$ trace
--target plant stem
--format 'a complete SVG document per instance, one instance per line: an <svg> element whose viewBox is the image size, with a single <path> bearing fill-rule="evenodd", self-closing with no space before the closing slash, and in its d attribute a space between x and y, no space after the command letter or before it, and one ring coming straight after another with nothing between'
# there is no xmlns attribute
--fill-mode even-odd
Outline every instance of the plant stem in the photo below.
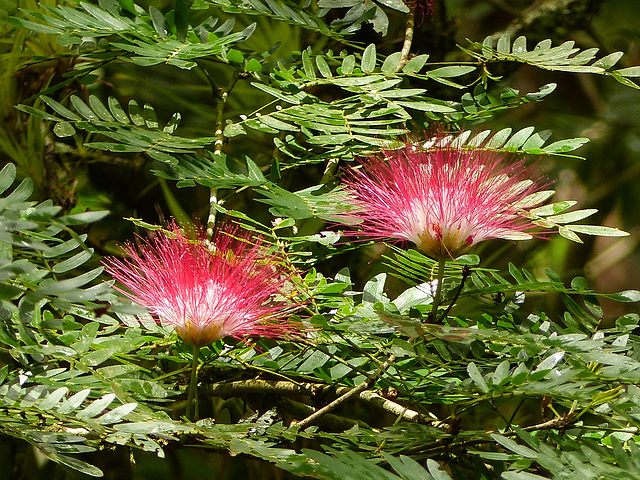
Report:
<svg viewBox="0 0 640 480"><path fill-rule="evenodd" d="M209 206L209 214L207 219L206 240L211 242L215 228L217 212L218 196L217 198L218 193L216 188L210 187Z"/></svg>
<svg viewBox="0 0 640 480"><path fill-rule="evenodd" d="M463 289L466 281L471 272L469 267L465 266L463 269L460 285L457 290L455 295L442 315L438 319L436 323L444 320L449 313L452 308L457 300Z"/></svg>
<svg viewBox="0 0 640 480"><path fill-rule="evenodd" d="M415 14L416 4L415 0L410 2L405 2L410 10L407 16L406 20L405 35L401 52L401 58L395 71L396 73L400 72L408 61L413 39L415 23Z"/></svg>
<svg viewBox="0 0 640 480"><path fill-rule="evenodd" d="M216 112L216 124L214 148L213 155L221 155L224 139L223 119L224 107L228 99L229 94L241 76L239 70L234 70L226 88L221 88L217 90ZM217 188L210 187L209 210L209 215L207 219L206 238L209 242L212 239L215 227L217 211L217 206L219 202Z"/></svg>
<svg viewBox="0 0 640 480"><path fill-rule="evenodd" d="M333 386L309 382L300 384L296 384L286 381L275 381L256 379L234 381L217 383L207 387L207 395L225 398L250 395L275 396L281 397L307 395L312 396L320 396L335 393L338 397L353 391L352 395L358 394L358 399L397 416L402 420L410 422L419 422L421 418L419 412L413 410L392 400L390 400L371 390L360 390L353 392L354 388L344 387L339 387L334 390ZM305 414L310 415L315 412L311 411ZM353 420L354 424L358 422Z"/></svg>
<svg viewBox="0 0 640 480"><path fill-rule="evenodd" d="M193 345L193 355L191 373L191 377L188 395L186 414L187 418L191 421L195 421L198 416L197 387L197 371L199 362L198 361L200 347Z"/></svg>
<svg viewBox="0 0 640 480"><path fill-rule="evenodd" d="M430 321L434 324L437 317L437 310L441 302L442 298L442 286L444 277L444 273L446 262L446 257L442 256L438 259L438 269L436 279L437 284L432 309L429 316Z"/></svg>
<svg viewBox="0 0 640 480"><path fill-rule="evenodd" d="M382 363L377 371L368 378L339 397L323 407L319 409L304 419L298 422L292 422L292 425L296 426L301 430L312 424L321 417L337 407L354 396L359 395L370 387L387 369L397 358L392 354L386 361Z"/></svg>

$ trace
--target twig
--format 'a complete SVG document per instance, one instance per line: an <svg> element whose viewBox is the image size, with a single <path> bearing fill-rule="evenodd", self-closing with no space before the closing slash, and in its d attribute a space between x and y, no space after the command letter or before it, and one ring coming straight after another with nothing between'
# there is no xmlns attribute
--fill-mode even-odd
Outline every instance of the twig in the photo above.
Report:
<svg viewBox="0 0 640 480"><path fill-rule="evenodd" d="M445 311L439 318L436 323L443 321L449 313L461 293L465 283L467 279L470 274L470 269L468 265L465 265L463 268L461 282L453 298Z"/></svg>
<svg viewBox="0 0 640 480"><path fill-rule="evenodd" d="M317 421L329 429L343 431L357 425L364 428L372 428L362 420L352 419L329 413ZM295 416L300 416L309 415L313 413L315 409L309 405L286 398L280 398L278 401L278 405L289 413Z"/></svg>
<svg viewBox="0 0 640 480"><path fill-rule="evenodd" d="M446 262L446 257L441 256L438 261L438 268L436 276L436 280L437 284L431 311L428 316L431 323L436 323L437 315L437 311L441 301L442 297L442 286L444 278L444 273Z"/></svg>
<svg viewBox="0 0 640 480"><path fill-rule="evenodd" d="M323 385L309 382L305 383L295 383L287 381L271 381L256 379L236 381L213 384L209 388L209 393L214 396L227 397L245 394L269 394L290 395L294 394L313 395L322 394L326 387Z"/></svg>
<svg viewBox="0 0 640 480"><path fill-rule="evenodd" d="M240 72L234 69L226 89L221 88L217 90L216 115L216 124L214 148L213 155L219 155L221 154L224 141L223 118L224 107L228 99L229 94L240 77ZM206 239L211 240L214 232L216 220L218 201L219 203L217 188L210 187L209 210L209 215L207 219Z"/></svg>
<svg viewBox="0 0 640 480"><path fill-rule="evenodd" d="M421 415L416 411L410 409L391 400L385 398L374 392L366 390L361 392L359 396L360 399L377 406L388 412L398 416L403 420L416 423L420 421Z"/></svg>
<svg viewBox="0 0 640 480"><path fill-rule="evenodd" d="M198 368L200 347L193 345L193 353L191 373L186 412L187 418L191 421L197 420L198 414L197 382L197 372Z"/></svg>
<svg viewBox="0 0 640 480"><path fill-rule="evenodd" d="M395 68L395 73L400 72L407 63L412 45L415 25L415 13L417 2L416 0L412 0L403 2L408 6L410 11L407 15L406 20L405 34L402 48L400 60L396 69Z"/></svg>
<svg viewBox="0 0 640 480"><path fill-rule="evenodd" d="M224 398L241 395L262 395L266 394L273 395L309 395L314 396L325 395L331 392L339 396L349 393L354 389L346 387L340 387L333 391L333 387L309 382L296 384L288 381L271 381L255 379L218 383L210 386L208 391L210 395ZM358 398L363 401L395 415L400 416L402 420L410 422L420 422L421 414L370 390L359 391ZM354 424L358 422L354 420Z"/></svg>
<svg viewBox="0 0 640 480"><path fill-rule="evenodd" d="M389 365L395 361L395 355L390 355L388 359L381 365L377 371L366 380L351 389L339 397L299 422L295 422L295 424L299 429L303 429L315 422L322 416L341 405L343 403L364 391L381 375L385 372Z"/></svg>

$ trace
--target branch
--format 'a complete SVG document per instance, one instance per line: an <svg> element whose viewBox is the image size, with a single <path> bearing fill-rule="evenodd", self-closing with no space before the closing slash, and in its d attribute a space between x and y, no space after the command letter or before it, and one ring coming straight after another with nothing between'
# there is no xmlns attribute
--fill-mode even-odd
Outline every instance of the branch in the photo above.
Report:
<svg viewBox="0 0 640 480"><path fill-rule="evenodd" d="M361 420L356 420L333 414L325 414L318 422L329 429L339 431L343 431L357 425L364 428L372 428ZM315 410L312 406L286 398L280 398L278 401L278 405L294 416L307 416L313 414Z"/></svg>
<svg viewBox="0 0 640 480"><path fill-rule="evenodd" d="M300 383L298 384L286 381L271 381L254 379L249 380L235 381L231 382L217 383L209 386L209 393L213 396L217 396L225 398L241 395L269 394L290 395L300 394L305 395L317 395L325 392L328 386L314 383Z"/></svg>
<svg viewBox="0 0 640 480"><path fill-rule="evenodd" d="M219 383L208 386L208 393L213 396L226 398L243 395L280 395L284 396L299 395L322 396L320 395L334 394L339 396L339 403L333 406L332 409L357 394L358 399L399 417L405 421L418 423L422 419L419 412L410 409L394 401L387 399L375 392L366 389L371 379L360 384L356 388L340 387L334 390L331 386L308 382L296 384L288 381L272 381L251 379L247 380ZM303 415L310 415L318 413L308 406ZM354 420L353 424L359 423ZM385 365L384 370L389 366Z"/></svg>
<svg viewBox="0 0 640 480"><path fill-rule="evenodd" d="M401 57L395 72L396 73L400 72L408 61L410 52L412 46L415 24L415 18L416 2L415 0L409 1L404 0L410 10L407 16L406 20L405 35L401 52Z"/></svg>
<svg viewBox="0 0 640 480"><path fill-rule="evenodd" d="M333 410L351 398L362 393L381 376L395 359L395 355L390 355L388 359L380 366L376 373L370 376L367 380L352 388L342 395L299 422L295 422L295 424L299 429L303 429L317 421L320 417Z"/></svg>
<svg viewBox="0 0 640 480"><path fill-rule="evenodd" d="M223 129L223 117L224 107L228 99L229 94L240 77L240 72L234 69L226 89L221 88L217 90L216 115L216 128L215 133L216 139L214 145L214 155L218 155L222 152L222 148L224 140ZM209 204L210 208L207 223L206 238L211 241L215 226L217 211L216 207L219 201L217 189L212 187L210 190Z"/></svg>

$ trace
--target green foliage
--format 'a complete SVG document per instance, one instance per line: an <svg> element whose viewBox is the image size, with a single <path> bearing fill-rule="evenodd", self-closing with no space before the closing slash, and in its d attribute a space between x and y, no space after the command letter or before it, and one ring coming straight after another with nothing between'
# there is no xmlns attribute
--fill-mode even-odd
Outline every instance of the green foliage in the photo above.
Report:
<svg viewBox="0 0 640 480"><path fill-rule="evenodd" d="M494 37L488 36L482 43L470 42L479 52L465 51L484 62L514 61L524 63L547 70L576 73L590 73L610 76L627 86L635 88L640 88L628 78L637 76L638 71L636 67L625 68L613 70L614 65L622 58L624 52L613 52L595 61L599 48L592 48L585 50L575 47L575 41L567 41L553 48L551 39L546 39L537 43L533 50L527 50L527 37L519 36L512 42L510 34L506 33L497 39L497 44L494 49Z"/></svg>
<svg viewBox="0 0 640 480"><path fill-rule="evenodd" d="M598 49L542 40L530 51L526 35L494 34L457 51L425 51L435 43L414 44L412 54L391 41L412 35L423 25L404 21L420 11L399 0L328 0L297 2L285 0L200 0L143 7L128 0L52 5L40 1L2 17L4 82L22 81L2 96L3 121L0 151L9 160L0 172L0 410L2 436L30 445L51 461L90 476L108 475L92 464L102 452L125 448L174 458L179 449L260 459L296 478L398 480L589 478L636 478L640 469L640 345L637 289L592 288L582 272L521 265L524 248L512 256L488 249L439 262L412 249L361 242L345 230L358 221L341 182L342 167L355 160L422 141L430 147L485 148L511 156L534 156L552 176L554 162L570 162L593 135L541 129L528 112L558 93L558 83L530 81L521 94L507 74L524 64L550 73L595 74L637 89L638 66L617 67L620 51L597 58ZM201 348L197 359L166 324L122 297L100 266L108 242L121 239L121 222L103 211L83 210L81 201L111 188L114 210L131 194L141 197L152 187L126 178L138 164L160 180L165 203L188 225L191 214L212 224L221 217L261 235L266 248L278 249L284 262L305 269L290 281L304 305L294 316L304 334L287 340L226 338ZM629 235L618 228L576 223L597 213L594 207L571 210L566 177L558 187L563 200L546 203L555 192L549 189L524 198L517 206L546 234L558 230L557 246L585 242L581 235L618 238ZM198 361L200 421L192 422L184 416L190 365ZM43 193L69 177L70 204L32 200L35 180ZM153 231L163 226L131 209L125 226ZM141 85L152 79L173 95L163 98L125 84L139 77ZM102 182L96 164L127 172ZM601 255L618 254L625 245L614 243ZM194 91L179 90L182 81L198 84ZM56 38L58 50L41 47Z"/></svg>
<svg viewBox="0 0 640 480"><path fill-rule="evenodd" d="M183 138L172 135L179 125L181 117L179 113L175 113L167 124L161 130L153 106L147 104L142 107L132 99L129 103L127 114L116 98L108 98L108 108L95 96L89 97L89 106L76 96L71 96L70 100L75 112L68 109L58 102L46 96L41 96L42 100L59 116L52 115L25 105L18 106L21 110L54 122L53 133L62 138L74 135L77 128L108 137L116 142L97 141L84 144L88 147L113 152L142 152L157 160L169 163L178 163L175 154L194 154L196 149L204 147L212 143L216 138L208 137L193 139Z"/></svg>

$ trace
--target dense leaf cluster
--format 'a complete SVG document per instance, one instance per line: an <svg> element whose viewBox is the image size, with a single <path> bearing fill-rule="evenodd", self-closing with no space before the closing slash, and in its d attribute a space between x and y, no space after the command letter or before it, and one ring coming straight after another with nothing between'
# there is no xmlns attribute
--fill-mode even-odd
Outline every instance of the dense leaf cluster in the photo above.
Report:
<svg viewBox="0 0 640 480"><path fill-rule="evenodd" d="M155 453L159 457L176 448L228 453L263 460L299 478L393 480L491 478L526 480L549 478L633 478L640 474L640 364L639 315L630 312L603 326L602 298L627 304L640 301L638 290L601 294L592 290L584 277L528 270L509 263L506 272L484 266L476 253L448 260L444 266L443 304L434 307L437 262L410 248L385 245L384 272L362 281L357 271L335 263L364 244L334 225L351 214L340 180L340 168L359 158L422 140L430 127L449 132L434 148L488 149L512 155L567 157L589 140L583 137L553 140L550 130L476 127L503 112L545 100L557 88L553 82L525 95L499 82L489 69L521 64L553 72L604 75L634 89L639 67L614 68L623 53L615 52L596 59L597 51L544 40L528 51L526 37L505 34L459 48L465 59L431 63L429 54L385 53L375 42L360 46L352 37L365 25L386 36L392 18L413 18L415 7L397 0L326 0L296 3L284 0L178 0L165 12L124 0L102 0L97 3L42 5L18 11L7 20L7 28L54 36L62 50L29 58L19 68L60 61L67 69L15 108L41 125L42 135L57 153L126 162L144 158L160 182L170 181L182 188L207 187L210 228L221 215L263 235L265 244L281 251L284 260L305 270L296 286L306 308L297 313L306 330L298 340L224 339L200 350L200 421L192 422L183 417L191 352L166 325L116 294L87 235L89 225L104 219L106 210L65 211L51 200L33 201L33 180L27 176L15 186L16 166L9 162L0 173L0 413L3 435L30 444L46 458L90 476L104 475L88 455L123 447ZM123 96L102 94L100 78L123 65L140 72L162 66L183 75L196 71L210 87L214 113L206 136L180 126L182 113L174 113L163 126L153 105ZM616 228L575 223L596 213L595 209L570 210L577 202L566 200L544 204L555 192L546 189L522 200L521 209L546 233L557 231L565 241L583 242L579 235L625 236ZM259 37L268 24L303 29L317 40L285 55ZM166 187L168 208L189 229L189 218ZM236 146L254 141L265 148L243 149ZM136 227L162 228L133 218Z"/></svg>

